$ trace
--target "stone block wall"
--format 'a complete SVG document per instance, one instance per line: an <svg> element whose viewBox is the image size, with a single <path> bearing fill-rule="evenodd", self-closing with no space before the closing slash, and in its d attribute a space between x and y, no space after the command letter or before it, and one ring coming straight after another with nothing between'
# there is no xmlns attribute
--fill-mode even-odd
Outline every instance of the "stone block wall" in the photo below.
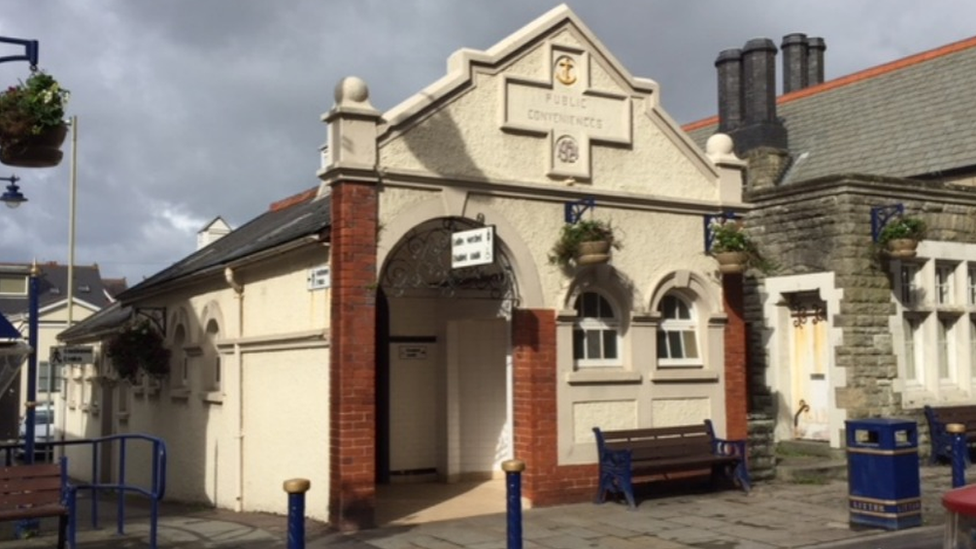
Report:
<svg viewBox="0 0 976 549"><path fill-rule="evenodd" d="M902 414L900 394L896 392L893 381L897 378L897 366L889 326L889 317L896 312L891 300L892 284L888 272L888 262L873 244L871 233L871 208L880 205L904 204L906 214L922 217L928 226L928 239L976 243L976 189L935 182L848 175L780 187L767 187L749 190L745 199L756 206L746 218L746 227L755 238L763 255L778 266L769 276L783 276L833 271L837 286L845 292L839 311L828 311L835 327L842 329L843 339L834 356L837 366L848 369L847 386L836 393L837 406L846 409L849 418L888 417ZM764 293L762 273L750 272L746 282L745 313L749 328L749 375L751 402L750 412L761 413L771 410L772 400L765 375L768 362L764 349L762 304Z"/></svg>

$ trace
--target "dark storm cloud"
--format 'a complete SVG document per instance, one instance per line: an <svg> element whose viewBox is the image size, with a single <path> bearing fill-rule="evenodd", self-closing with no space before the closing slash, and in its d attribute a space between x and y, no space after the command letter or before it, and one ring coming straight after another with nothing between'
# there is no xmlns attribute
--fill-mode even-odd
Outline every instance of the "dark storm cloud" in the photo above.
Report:
<svg viewBox="0 0 976 549"><path fill-rule="evenodd" d="M79 145L76 262L100 265L105 276L126 276L133 283L193 251L196 230L218 214L236 227L261 212L271 202L314 186L325 129L318 117L331 107L333 86L343 76L356 75L368 81L373 104L382 111L394 106L445 74L447 58L460 47L486 49L556 5L552 2L521 0L466 1L456 0L353 1L295 0L50 0L44 1L0 0L0 35L41 40L41 65L74 92L68 113L79 116ZM827 39L827 78L836 77L969 36L975 8L961 2L869 1L665 1L579 0L569 5L633 75L655 79L661 86L664 108L681 123L715 113L714 59L720 50L743 45L750 38L764 36L778 42L785 33L802 32ZM29 202L17 211L0 211L0 261L67 260L69 161L54 169L16 171ZM27 77L24 63L0 64L0 86ZM15 172L0 165L0 176Z"/></svg>

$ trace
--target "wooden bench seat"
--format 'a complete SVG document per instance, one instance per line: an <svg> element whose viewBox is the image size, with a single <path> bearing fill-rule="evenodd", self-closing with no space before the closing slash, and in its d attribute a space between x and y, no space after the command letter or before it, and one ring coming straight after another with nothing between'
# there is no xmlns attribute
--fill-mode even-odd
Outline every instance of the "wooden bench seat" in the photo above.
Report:
<svg viewBox="0 0 976 549"><path fill-rule="evenodd" d="M952 437L946 430L946 425L954 423L965 425L967 443L971 446L976 444L976 405L966 405L935 407L925 405L924 410L929 428L929 435L931 446L930 463L934 464L941 458L951 462L952 452ZM964 457L969 464L969 455Z"/></svg>
<svg viewBox="0 0 976 549"><path fill-rule="evenodd" d="M7 521L59 517L58 548L64 549L66 531L69 515L65 493L67 482L65 461L63 457L59 463L48 464L19 465L0 468L0 521Z"/></svg>
<svg viewBox="0 0 976 549"><path fill-rule="evenodd" d="M669 427L603 431L597 427L593 428L597 443L600 473L596 503L604 503L607 492L624 495L631 509L636 508L632 481L636 478L680 472L710 471L713 482L724 476L748 492L751 484L747 467L745 440L731 441L716 438L710 420L705 420L703 424Z"/></svg>

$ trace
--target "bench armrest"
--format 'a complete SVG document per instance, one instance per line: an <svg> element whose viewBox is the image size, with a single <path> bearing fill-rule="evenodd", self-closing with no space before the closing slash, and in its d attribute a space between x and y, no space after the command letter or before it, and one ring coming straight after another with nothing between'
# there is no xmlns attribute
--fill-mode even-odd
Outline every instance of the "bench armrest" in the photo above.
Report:
<svg viewBox="0 0 976 549"><path fill-rule="evenodd" d="M736 456L745 461L747 457L747 441L742 439L738 440L729 440L716 437L712 439L712 451L714 455L731 456Z"/></svg>
<svg viewBox="0 0 976 549"><path fill-rule="evenodd" d="M615 472L625 471L629 472L632 462L632 452L628 449L613 450L605 448L600 457L600 467L605 470Z"/></svg>

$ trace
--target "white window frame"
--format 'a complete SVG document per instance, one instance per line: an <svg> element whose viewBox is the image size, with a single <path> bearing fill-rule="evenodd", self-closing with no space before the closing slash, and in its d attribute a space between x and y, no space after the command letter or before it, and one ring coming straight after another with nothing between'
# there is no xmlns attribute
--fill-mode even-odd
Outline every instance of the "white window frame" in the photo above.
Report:
<svg viewBox="0 0 976 549"><path fill-rule="evenodd" d="M968 306L976 306L976 266L969 264L967 271L968 300Z"/></svg>
<svg viewBox="0 0 976 549"><path fill-rule="evenodd" d="M958 317L937 316L937 325L938 379L943 383L953 382L956 378L956 332Z"/></svg>
<svg viewBox="0 0 976 549"><path fill-rule="evenodd" d="M900 270L900 295L902 303L906 306L914 306L918 305L918 284L917 280L919 275L919 270L917 266L913 264L903 263Z"/></svg>
<svg viewBox="0 0 976 549"><path fill-rule="evenodd" d="M659 309L661 316L658 337L658 355L657 360L660 367L703 367L702 348L702 333L700 320L695 302L679 292L670 291L661 298ZM681 333L682 350L686 348L685 334L691 333L694 338L695 357L671 358L662 355L662 351L669 354L669 351L661 348L661 339L667 345L669 341L669 334L675 332ZM664 307L669 298L678 300L688 309L689 319L669 318L665 316Z"/></svg>
<svg viewBox="0 0 976 549"><path fill-rule="evenodd" d="M953 287L953 277L955 266L944 263L936 263L935 270L935 300L938 305L949 305L954 302Z"/></svg>
<svg viewBox="0 0 976 549"><path fill-rule="evenodd" d="M582 305L578 308L576 320L573 325L572 338L572 351L574 363L577 369L588 368L623 368L623 341L621 335L620 309L613 299L603 292L591 288L580 293L574 301L574 309L583 300L585 295L592 294L597 296L610 307L611 317L582 317ZM576 356L576 333L581 330L584 332L584 351L586 347L585 334L592 332L600 332L601 356L603 351L604 334L608 331L613 331L615 335L615 345L616 357L610 358L580 358Z"/></svg>
<svg viewBox="0 0 976 549"><path fill-rule="evenodd" d="M24 296L28 295L29 287L28 277L24 275L3 273L4 274L0 274L0 279L23 282L23 291L14 291L0 292L0 295L7 296Z"/></svg>
<svg viewBox="0 0 976 549"><path fill-rule="evenodd" d="M921 318L914 316L902 316L904 335L905 383L921 384L921 376L925 368L919 368L919 364L924 365L924 361L919 362L922 355L922 348L920 338L923 324Z"/></svg>

